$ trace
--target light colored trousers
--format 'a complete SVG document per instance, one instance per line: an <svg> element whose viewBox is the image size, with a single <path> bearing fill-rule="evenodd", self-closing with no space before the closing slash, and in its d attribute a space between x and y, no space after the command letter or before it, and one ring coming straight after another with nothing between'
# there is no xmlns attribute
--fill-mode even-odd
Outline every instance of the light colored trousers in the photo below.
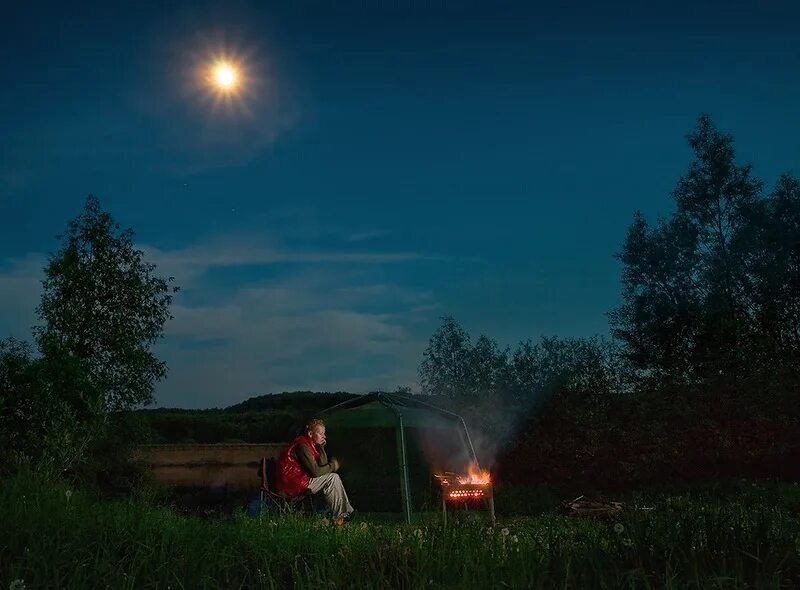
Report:
<svg viewBox="0 0 800 590"><path fill-rule="evenodd" d="M353 508L350 504L340 476L336 473L330 473L317 477L311 478L309 483L308 488L314 494L322 492L327 504L330 508L334 519L343 516L347 515L353 512Z"/></svg>

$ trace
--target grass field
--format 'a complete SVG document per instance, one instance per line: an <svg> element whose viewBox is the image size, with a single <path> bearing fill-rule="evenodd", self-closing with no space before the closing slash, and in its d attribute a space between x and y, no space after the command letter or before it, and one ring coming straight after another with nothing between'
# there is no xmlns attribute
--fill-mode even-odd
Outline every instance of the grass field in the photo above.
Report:
<svg viewBox="0 0 800 590"><path fill-rule="evenodd" d="M6 479L0 488L0 589L9 588L436 588L591 588L595 587L678 588L800 587L800 489L797 485L739 481L725 488L707 487L678 493L634 494L624 498L626 509L619 519L605 521L563 516L553 513L500 518L493 529L481 518L463 518L444 527L435 519L408 526L362 515L346 527L333 527L320 518L300 515L252 519L239 512L224 520L183 516L146 499L106 500L28 474Z"/></svg>

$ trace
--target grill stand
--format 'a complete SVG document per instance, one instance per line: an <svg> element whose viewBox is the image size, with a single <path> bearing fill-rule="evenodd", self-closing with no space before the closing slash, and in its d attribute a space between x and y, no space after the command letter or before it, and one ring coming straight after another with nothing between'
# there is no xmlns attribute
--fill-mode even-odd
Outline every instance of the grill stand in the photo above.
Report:
<svg viewBox="0 0 800 590"><path fill-rule="evenodd" d="M495 526L496 522L495 510L494 505L493 492L489 486L484 491L483 501L487 507L492 525ZM441 492L442 510L443 526L447 527L447 502L448 486L441 486Z"/></svg>

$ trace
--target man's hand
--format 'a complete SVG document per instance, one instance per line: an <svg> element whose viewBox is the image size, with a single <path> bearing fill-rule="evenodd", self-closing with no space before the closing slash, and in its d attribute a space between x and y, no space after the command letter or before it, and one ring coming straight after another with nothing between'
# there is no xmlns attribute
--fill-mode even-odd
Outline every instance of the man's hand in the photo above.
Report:
<svg viewBox="0 0 800 590"><path fill-rule="evenodd" d="M329 462L334 472L336 472L339 470L340 464L338 460L334 457L332 458L331 458Z"/></svg>

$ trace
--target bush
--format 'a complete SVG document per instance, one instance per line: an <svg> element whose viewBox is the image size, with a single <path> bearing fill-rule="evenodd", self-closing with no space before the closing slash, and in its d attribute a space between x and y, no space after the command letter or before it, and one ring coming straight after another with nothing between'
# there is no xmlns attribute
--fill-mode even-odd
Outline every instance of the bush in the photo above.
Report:
<svg viewBox="0 0 800 590"><path fill-rule="evenodd" d="M32 358L29 345L12 339L0 343L0 457L0 467L7 472L24 463L42 471L54 474L63 473L80 463L85 457L89 447L103 427L103 419L92 410L96 398L93 388L87 383L81 362L52 346L47 355L38 358Z"/></svg>

